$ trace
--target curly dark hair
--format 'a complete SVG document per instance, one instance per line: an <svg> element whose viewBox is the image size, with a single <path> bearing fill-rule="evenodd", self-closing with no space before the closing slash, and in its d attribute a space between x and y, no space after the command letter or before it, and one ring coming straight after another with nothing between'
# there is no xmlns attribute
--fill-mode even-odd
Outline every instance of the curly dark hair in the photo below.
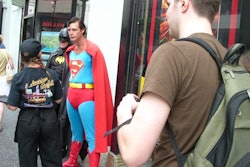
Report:
<svg viewBox="0 0 250 167"><path fill-rule="evenodd" d="M41 56L38 56L31 58L28 57L23 55L22 53L21 55L21 69L25 68L26 65L32 62L39 65L43 68L45 68L45 66L42 60Z"/></svg>

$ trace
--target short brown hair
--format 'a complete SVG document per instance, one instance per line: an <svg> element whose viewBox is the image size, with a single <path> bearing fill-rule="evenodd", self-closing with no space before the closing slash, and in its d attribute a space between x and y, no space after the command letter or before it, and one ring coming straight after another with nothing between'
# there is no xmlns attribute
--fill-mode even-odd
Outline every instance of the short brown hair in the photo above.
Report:
<svg viewBox="0 0 250 167"><path fill-rule="evenodd" d="M208 18L211 23L214 19L215 15L218 13L221 2L221 0L191 0L194 7L194 8L199 15L204 17Z"/></svg>

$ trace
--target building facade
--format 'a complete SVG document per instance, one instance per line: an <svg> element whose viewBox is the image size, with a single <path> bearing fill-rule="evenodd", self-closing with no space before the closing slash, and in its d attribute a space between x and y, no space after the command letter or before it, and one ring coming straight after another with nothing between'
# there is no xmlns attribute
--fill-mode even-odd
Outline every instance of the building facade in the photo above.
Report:
<svg viewBox="0 0 250 167"><path fill-rule="evenodd" d="M139 95L141 84L140 79L144 74L153 52L162 43L172 40L168 33L168 23L165 19L167 8L166 0L23 0L17 1L1 0L0 7L2 9L1 18L1 32L4 37L4 41L7 47L15 59L15 64L18 65L19 61L19 48L20 42L27 38L34 37L43 43L47 46L43 53L44 61L54 49L58 47L57 38L59 30L65 26L71 17L75 16L80 17L84 20L87 27L87 38L98 44L104 54L108 69L111 85L113 100L116 108L122 97L129 92L133 92ZM215 18L213 24L213 31L218 40L226 47L230 47L233 43L238 42L245 43L250 49L250 24L247 20L250 15L250 0L223 0L219 12ZM111 152L115 155L119 155L119 151L116 139L116 134L113 134L112 141ZM53 40L45 41L46 36L51 36ZM116 126L115 118L112 126Z"/></svg>
<svg viewBox="0 0 250 167"><path fill-rule="evenodd" d="M15 69L13 70L17 72L18 68L19 47L21 38L22 20L24 3L20 3L22 2L22 0L16 1L17 2L10 0L0 0L0 34L2 34L3 38L3 42L11 55L13 57L14 61Z"/></svg>

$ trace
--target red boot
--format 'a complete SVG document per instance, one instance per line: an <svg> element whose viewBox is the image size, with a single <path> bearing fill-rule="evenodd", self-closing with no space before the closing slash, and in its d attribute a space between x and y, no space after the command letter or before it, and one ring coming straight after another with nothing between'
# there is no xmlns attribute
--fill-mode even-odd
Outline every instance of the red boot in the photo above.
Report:
<svg viewBox="0 0 250 167"><path fill-rule="evenodd" d="M63 167L78 167L78 163L77 161L78 155L81 149L82 145L82 143L75 141L74 140L71 144L70 152L68 160L63 163Z"/></svg>
<svg viewBox="0 0 250 167"><path fill-rule="evenodd" d="M100 153L98 153L94 151L93 152L88 154L90 167L99 167Z"/></svg>

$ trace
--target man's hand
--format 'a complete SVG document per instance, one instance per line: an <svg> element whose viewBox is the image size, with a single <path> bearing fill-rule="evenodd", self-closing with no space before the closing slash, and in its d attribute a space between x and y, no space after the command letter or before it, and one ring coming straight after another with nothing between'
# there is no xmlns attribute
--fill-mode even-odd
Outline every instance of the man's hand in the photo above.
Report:
<svg viewBox="0 0 250 167"><path fill-rule="evenodd" d="M131 118L132 118L133 113L135 112L138 106L139 102L139 97L137 95L133 94L128 94L122 98L122 100L119 105L117 109L117 115L118 125L122 124L122 123Z"/></svg>

